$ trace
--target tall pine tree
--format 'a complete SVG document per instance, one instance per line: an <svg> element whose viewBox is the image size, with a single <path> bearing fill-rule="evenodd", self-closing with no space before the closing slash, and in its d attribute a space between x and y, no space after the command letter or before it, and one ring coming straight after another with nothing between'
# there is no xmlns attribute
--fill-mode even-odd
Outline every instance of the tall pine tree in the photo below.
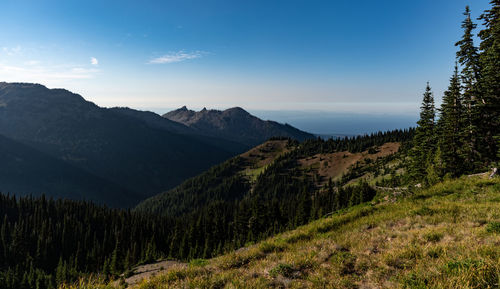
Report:
<svg viewBox="0 0 500 289"><path fill-rule="evenodd" d="M481 120L481 133L484 139L482 150L486 157L489 163L500 160L500 0L494 0L489 3L493 6L484 12L479 19L483 21L484 29L479 32L479 36L482 41L480 45L480 56L481 72L480 87L482 96L482 100L479 104L479 109L482 116Z"/></svg>
<svg viewBox="0 0 500 289"><path fill-rule="evenodd" d="M412 157L412 161L410 169L412 177L417 181L422 181L427 182L427 166L433 161L436 144L435 135L435 110L433 93L428 82L423 96L422 105L421 104L420 120L417 122L418 126L415 132L414 140L414 146L411 153Z"/></svg>
<svg viewBox="0 0 500 289"><path fill-rule="evenodd" d="M464 31L463 38L454 45L459 47L457 53L457 57L458 61L462 67L461 78L463 89L463 100L466 112L463 116L464 128L464 148L463 153L464 163L466 171L471 171L478 167L478 162L481 160L478 152L478 123L481 117L477 105L478 101L481 101L477 82L480 77L479 59L478 48L474 45L473 32L476 27L471 18L469 6L466 6L464 14L465 18L461 26Z"/></svg>
<svg viewBox="0 0 500 289"><path fill-rule="evenodd" d="M438 143L439 157L441 164L441 175L450 175L457 178L463 171L463 160L461 157L460 151L463 145L462 140L463 127L462 118L464 114L464 109L462 104L461 87L460 78L458 74L458 67L456 63L454 73L450 80L450 84L447 91L444 94L443 101L440 110L440 117L438 123L439 130L438 137Z"/></svg>

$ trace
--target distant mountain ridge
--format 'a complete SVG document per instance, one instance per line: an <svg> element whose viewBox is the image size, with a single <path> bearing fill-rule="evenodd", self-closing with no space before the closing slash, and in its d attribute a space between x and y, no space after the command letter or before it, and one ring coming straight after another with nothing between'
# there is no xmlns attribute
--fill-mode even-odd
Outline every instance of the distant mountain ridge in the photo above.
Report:
<svg viewBox="0 0 500 289"><path fill-rule="evenodd" d="M164 118L154 116L146 112L102 108L78 95L63 89L50 89L38 84L0 82L0 134L13 140L86 172L131 191L135 198L127 203L130 206L149 196L173 187L188 178L234 155L236 151L242 151L246 147L234 148L234 143L229 143L230 149L226 149L225 140L215 140L187 133L188 128ZM109 197L103 195L99 200L113 206L124 203L120 200L109 202ZM0 179L0 190L7 190L6 181ZM119 196L120 191L106 192L107 195ZM52 193L40 189L31 193ZM5 169L9 169L6 164L0 164ZM37 168L43 164L32 164ZM154 119L155 124L147 118ZM80 198L76 193L74 198ZM28 181L30 176L25 176Z"/></svg>
<svg viewBox="0 0 500 289"><path fill-rule="evenodd" d="M0 133L2 145L9 148L14 155L3 152L0 156L9 161L0 162L0 191L14 193L48 194L48 196L91 200L112 206L127 207L158 193L173 188L185 180L237 154L241 153L273 136L286 136L302 140L313 136L289 126L258 119L240 108L234 108L222 112L214 111L199 113L193 112L194 117L187 116L193 121L186 124L150 112L121 107L103 108L85 100L82 96L63 89L49 89L41 84L0 82ZM14 161L24 154L28 156L20 163ZM7 174L11 168L17 169L16 174ZM14 151L17 143L21 146ZM189 111L185 107L182 112Z"/></svg>
<svg viewBox="0 0 500 289"><path fill-rule="evenodd" d="M205 108L198 112L191 110L184 106L181 108L167 113L162 116L168 119L183 124L195 130L201 134L206 134L247 144L254 146L259 144L272 137L287 137L301 141L314 138L312 134L302 131L287 124L281 124L274 121L264 120L252 115L240 107L234 107L222 111L218 110L208 110Z"/></svg>
<svg viewBox="0 0 500 289"><path fill-rule="evenodd" d="M141 111L125 107L115 107L109 109L112 111L132 117L136 118L144 122L149 126L153 128L170 131L178 134L187 135L193 138L199 139L201 141L224 149L225 150L236 153L240 153L250 147L250 145L229 140L218 138L208 134L202 134L197 130L178 122L170 120L153 112L147 111Z"/></svg>

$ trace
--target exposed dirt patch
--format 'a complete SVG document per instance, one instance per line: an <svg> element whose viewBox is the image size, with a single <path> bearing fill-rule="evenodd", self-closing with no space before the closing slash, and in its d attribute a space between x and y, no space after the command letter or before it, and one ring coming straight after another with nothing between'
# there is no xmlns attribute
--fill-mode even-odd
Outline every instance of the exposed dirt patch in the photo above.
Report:
<svg viewBox="0 0 500 289"><path fill-rule="evenodd" d="M301 167L305 169L311 169L318 173L322 180L320 185L325 183L330 178L335 179L340 178L343 174L349 170L349 168L357 163L366 159L375 160L378 158L387 156L396 153L399 149L401 143L390 142L376 148L376 153L370 154L368 150L360 153L351 153L347 151L327 154L317 154L311 157L298 160Z"/></svg>
<svg viewBox="0 0 500 289"><path fill-rule="evenodd" d="M125 279L128 287L126 288L131 288L140 282L144 279L148 279L163 272L168 270L174 267L185 267L188 265L177 261L169 260L161 261L155 263L138 266L133 269L133 275Z"/></svg>

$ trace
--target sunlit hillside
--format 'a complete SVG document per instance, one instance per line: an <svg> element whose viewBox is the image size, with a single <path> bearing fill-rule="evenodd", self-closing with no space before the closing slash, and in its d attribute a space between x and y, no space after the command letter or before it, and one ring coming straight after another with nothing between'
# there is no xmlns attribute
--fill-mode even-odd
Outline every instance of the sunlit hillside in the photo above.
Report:
<svg viewBox="0 0 500 289"><path fill-rule="evenodd" d="M223 256L208 260L196 259L185 265L174 266L149 280L145 280L134 288L352 288L498 288L500 277L500 178L491 180L481 177L463 177L459 180L445 181L430 188L409 193L380 191L376 200L337 213L333 215Z"/></svg>

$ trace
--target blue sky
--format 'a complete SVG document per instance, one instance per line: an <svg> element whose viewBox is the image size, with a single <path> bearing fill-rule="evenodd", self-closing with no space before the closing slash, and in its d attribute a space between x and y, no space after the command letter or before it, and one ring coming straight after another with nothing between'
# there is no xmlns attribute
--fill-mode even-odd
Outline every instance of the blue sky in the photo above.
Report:
<svg viewBox="0 0 500 289"><path fill-rule="evenodd" d="M446 87L453 67L455 51L453 44L461 35L460 23L465 5L470 4L475 18L488 6L488 0L350 1L271 1L208 1L46 1L2 0L0 12L0 81L38 82L51 87L67 88L102 106L127 106L160 111L185 105L192 108L223 108L239 106L252 110L327 111L416 115L426 81L430 81L438 100Z"/></svg>

